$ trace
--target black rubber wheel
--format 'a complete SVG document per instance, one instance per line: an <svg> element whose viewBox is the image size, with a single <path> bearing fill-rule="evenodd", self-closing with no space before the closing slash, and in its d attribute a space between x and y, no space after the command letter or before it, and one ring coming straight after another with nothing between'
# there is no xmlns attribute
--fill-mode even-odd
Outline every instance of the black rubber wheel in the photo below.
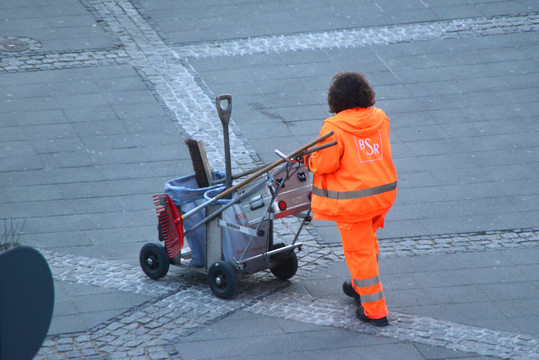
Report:
<svg viewBox="0 0 539 360"><path fill-rule="evenodd" d="M163 246L153 243L146 243L141 249L139 257L140 264L142 269L146 275L152 279L157 280L165 276L168 272L170 265L168 254Z"/></svg>
<svg viewBox="0 0 539 360"><path fill-rule="evenodd" d="M298 267L298 261L296 253L292 249L291 251L278 254L271 256L270 261L270 270L274 276L281 280L287 280L291 278L296 274ZM274 250L279 248L284 247L284 244L280 243L276 243L271 249Z"/></svg>
<svg viewBox="0 0 539 360"><path fill-rule="evenodd" d="M210 266L208 273L208 280L210 288L215 295L220 298L225 299L230 299L234 294L237 288L238 284L238 278L236 270L232 264L228 262L221 261L215 263Z"/></svg>

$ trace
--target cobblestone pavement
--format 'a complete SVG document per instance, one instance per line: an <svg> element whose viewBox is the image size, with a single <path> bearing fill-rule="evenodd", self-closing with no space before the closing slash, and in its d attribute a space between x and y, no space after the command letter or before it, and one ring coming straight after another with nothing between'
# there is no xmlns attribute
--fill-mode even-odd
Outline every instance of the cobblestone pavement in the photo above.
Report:
<svg viewBox="0 0 539 360"><path fill-rule="evenodd" d="M77 335L67 334L47 339L40 352L41 358L54 358L60 354L70 359L85 356L120 358L174 358L176 352L171 344L207 325L240 310L261 314L345 329L351 331L409 341L483 355L513 359L535 359L539 354L539 340L533 336L479 328L431 318L392 312L390 318L392 325L389 329L377 329L357 322L353 315L354 308L350 305L344 305L335 300L322 299L281 291L289 285L275 281L269 274L263 272L254 274L241 283L242 290L236 298L230 301L223 301L212 296L208 291L204 278L178 272L159 282L151 281L143 275L138 267L120 263L58 253L42 249L43 253L50 265L55 279L154 296L152 300L92 329L89 333ZM382 242L380 253L382 258L501 249L529 246L534 247L539 244L539 230L528 229L523 231L493 232L485 236L474 234L460 234L454 237L449 236L418 239L392 239ZM308 278L311 272L321 267L326 266L342 258L342 251L340 247L319 246L316 234L310 229L302 236L303 250L299 253L300 273L295 277L296 282ZM292 236L293 232L281 233L280 237ZM455 245L448 247L448 241Z"/></svg>
<svg viewBox="0 0 539 360"><path fill-rule="evenodd" d="M55 280L150 296L151 300L118 315L82 333L67 333L48 337L37 357L43 359L158 359L181 358L174 346L184 337L239 311L286 318L360 333L437 346L487 356L515 359L539 359L539 339L529 335L479 328L447 321L395 312L391 314L392 327L377 329L359 323L353 318L353 306L328 299L316 299L286 290L291 284L275 281L268 272L260 272L241 280L241 291L233 300L223 301L210 295L204 277L172 268L171 275L158 282L151 281L142 274L139 267L118 261L106 260L41 248L51 268ZM170 44L138 3L124 0L86 0L81 2L103 29L119 46L112 48L59 51L41 51L41 43L22 37L0 38L15 43L20 40L28 48L20 52L2 52L0 59L0 74L28 72L127 64L135 69L167 114L177 122L177 127L183 137L203 140L213 168L224 169L221 139L221 125L215 122L215 111L212 102L213 94L190 64L189 58L207 58L246 54L262 54L315 49L348 48L476 36L486 36L539 31L539 15L535 12L510 16L479 17L398 25L253 37L236 40L210 41L186 45ZM539 243L539 228L526 228L472 233L462 233L385 239L379 243L381 258L394 258L520 248L535 248ZM299 282L306 279L317 269L342 261L342 249L337 245L323 242L314 226L308 226L299 236L304 248L298 253L301 270L294 280ZM261 160L236 125L232 123L231 138L234 171L241 171L260 164ZM275 238L287 241L293 237L299 223L294 219L286 219L276 224Z"/></svg>

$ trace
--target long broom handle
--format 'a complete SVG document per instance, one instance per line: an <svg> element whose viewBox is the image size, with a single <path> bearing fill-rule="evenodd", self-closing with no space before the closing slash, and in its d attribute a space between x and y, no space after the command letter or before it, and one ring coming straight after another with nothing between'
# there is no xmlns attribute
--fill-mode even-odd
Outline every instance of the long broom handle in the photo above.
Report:
<svg viewBox="0 0 539 360"><path fill-rule="evenodd" d="M233 186L227 189L211 199L189 211L182 215L182 219L186 219L194 214L212 204L218 200L224 198L238 189L243 186L253 181L263 174L285 162L285 159L280 159L257 171L252 175ZM333 135L333 131L331 131L296 150L287 156L287 158L294 158L301 154L302 152Z"/></svg>
<svg viewBox="0 0 539 360"><path fill-rule="evenodd" d="M250 175L262 169L268 165L262 165L257 167L256 167L237 174L233 174L232 177L233 180L244 177L248 175ZM337 143L338 142L334 141L321 146L317 146L308 150L303 153L301 155L305 155L336 145ZM222 177L222 179L215 180L211 182L211 185L215 185L225 183L226 179Z"/></svg>

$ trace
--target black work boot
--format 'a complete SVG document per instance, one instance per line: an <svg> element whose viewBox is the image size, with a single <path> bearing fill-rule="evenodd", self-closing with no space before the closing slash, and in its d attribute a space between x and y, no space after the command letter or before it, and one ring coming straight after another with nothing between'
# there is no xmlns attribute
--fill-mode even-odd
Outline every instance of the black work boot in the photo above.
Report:
<svg viewBox="0 0 539 360"><path fill-rule="evenodd" d="M381 327L389 325L389 323L387 317L385 317L378 319L372 319L367 317L362 306L359 306L356 311L356 316L358 319L371 324L375 326Z"/></svg>
<svg viewBox="0 0 539 360"><path fill-rule="evenodd" d="M361 305L360 296L354 289L351 283L351 281L344 281L342 286L344 294L355 299L356 304Z"/></svg>

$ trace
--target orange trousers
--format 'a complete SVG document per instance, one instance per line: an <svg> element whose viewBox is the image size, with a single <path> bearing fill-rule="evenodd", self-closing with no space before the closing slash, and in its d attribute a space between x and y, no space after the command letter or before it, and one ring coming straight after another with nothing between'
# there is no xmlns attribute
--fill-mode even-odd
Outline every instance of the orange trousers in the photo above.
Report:
<svg viewBox="0 0 539 360"><path fill-rule="evenodd" d="M379 248L377 238L375 233L378 228L383 226L385 216L381 215L369 220L360 222L348 223L336 222L341 235L345 259L351 275L353 287L360 296L361 302L367 317L374 319L378 319L387 316L388 312L379 275L378 262L377 257Z"/></svg>

